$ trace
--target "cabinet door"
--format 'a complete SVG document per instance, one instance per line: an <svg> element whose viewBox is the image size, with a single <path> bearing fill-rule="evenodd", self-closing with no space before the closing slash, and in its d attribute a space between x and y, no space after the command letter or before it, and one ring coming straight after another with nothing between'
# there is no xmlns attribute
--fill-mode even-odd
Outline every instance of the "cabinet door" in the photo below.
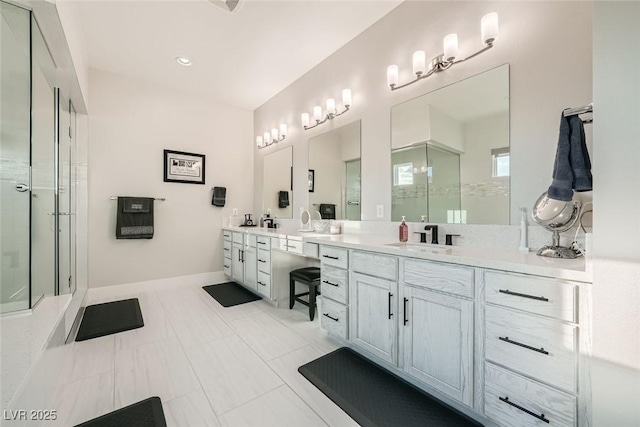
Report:
<svg viewBox="0 0 640 427"><path fill-rule="evenodd" d="M256 248L247 247L244 251L244 284L251 289L256 290L257 286L257 259Z"/></svg>
<svg viewBox="0 0 640 427"><path fill-rule="evenodd" d="M376 356L395 365L397 361L397 294L398 286L397 282L372 277L357 273L351 273L349 294L350 306L350 337L354 344Z"/></svg>
<svg viewBox="0 0 640 427"><path fill-rule="evenodd" d="M243 252L243 245L234 243L232 249L232 277L235 281L239 283L243 283L244 277Z"/></svg>
<svg viewBox="0 0 640 427"><path fill-rule="evenodd" d="M468 300L419 288L403 286L402 314L403 339L404 371L419 380L467 405L472 406L473 378L473 302Z"/></svg>

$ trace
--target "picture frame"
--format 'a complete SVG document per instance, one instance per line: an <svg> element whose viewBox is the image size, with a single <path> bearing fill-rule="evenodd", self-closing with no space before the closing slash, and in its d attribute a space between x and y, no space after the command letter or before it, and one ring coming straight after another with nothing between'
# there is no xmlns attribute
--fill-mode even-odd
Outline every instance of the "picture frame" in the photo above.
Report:
<svg viewBox="0 0 640 427"><path fill-rule="evenodd" d="M205 164L206 156L203 154L191 153L164 149L164 182L184 183L205 185Z"/></svg>
<svg viewBox="0 0 640 427"><path fill-rule="evenodd" d="M315 170L309 169L308 172L308 186L309 192L314 192L315 182Z"/></svg>

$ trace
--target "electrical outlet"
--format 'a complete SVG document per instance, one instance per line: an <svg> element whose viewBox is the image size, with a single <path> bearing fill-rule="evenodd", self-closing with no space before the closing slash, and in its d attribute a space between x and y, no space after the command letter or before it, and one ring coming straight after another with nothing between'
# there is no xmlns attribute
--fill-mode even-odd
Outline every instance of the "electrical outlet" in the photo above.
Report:
<svg viewBox="0 0 640 427"><path fill-rule="evenodd" d="M233 216L237 216L238 214L238 210L237 208L233 208L232 210L232 214Z"/></svg>
<svg viewBox="0 0 640 427"><path fill-rule="evenodd" d="M384 218L384 205L377 205L376 208L376 212L377 218Z"/></svg>

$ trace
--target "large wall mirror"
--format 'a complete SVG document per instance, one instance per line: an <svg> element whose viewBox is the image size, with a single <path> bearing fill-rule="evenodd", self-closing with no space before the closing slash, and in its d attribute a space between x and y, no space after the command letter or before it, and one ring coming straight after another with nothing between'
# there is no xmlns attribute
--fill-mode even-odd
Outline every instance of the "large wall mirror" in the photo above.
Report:
<svg viewBox="0 0 640 427"><path fill-rule="evenodd" d="M292 175L293 147L289 146L281 150L269 154L264 157L263 170L263 213L270 212L272 217L276 216L279 218L292 218Z"/></svg>
<svg viewBox="0 0 640 427"><path fill-rule="evenodd" d="M352 123L311 138L308 145L309 161L309 205L308 209L315 218L319 212L323 219L361 220L361 153L360 148L361 122L359 120Z"/></svg>
<svg viewBox="0 0 640 427"><path fill-rule="evenodd" d="M501 66L395 106L391 109L392 183L392 221L399 221L403 215L409 221L420 221L423 216L427 222L485 224L509 224L510 167L509 128L509 64Z"/></svg>

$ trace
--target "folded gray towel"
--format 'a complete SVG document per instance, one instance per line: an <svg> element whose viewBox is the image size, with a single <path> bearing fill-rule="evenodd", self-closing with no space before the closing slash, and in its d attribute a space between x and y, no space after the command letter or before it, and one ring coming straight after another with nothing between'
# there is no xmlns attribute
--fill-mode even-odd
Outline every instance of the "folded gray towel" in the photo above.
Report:
<svg viewBox="0 0 640 427"><path fill-rule="evenodd" d="M554 200L568 201L572 200L573 194L573 188L577 191L590 191L592 187L591 165L586 145L586 140L582 121L577 115L566 117L562 114L561 118L558 143L555 162L554 165L552 185L548 188L548 196Z"/></svg>

